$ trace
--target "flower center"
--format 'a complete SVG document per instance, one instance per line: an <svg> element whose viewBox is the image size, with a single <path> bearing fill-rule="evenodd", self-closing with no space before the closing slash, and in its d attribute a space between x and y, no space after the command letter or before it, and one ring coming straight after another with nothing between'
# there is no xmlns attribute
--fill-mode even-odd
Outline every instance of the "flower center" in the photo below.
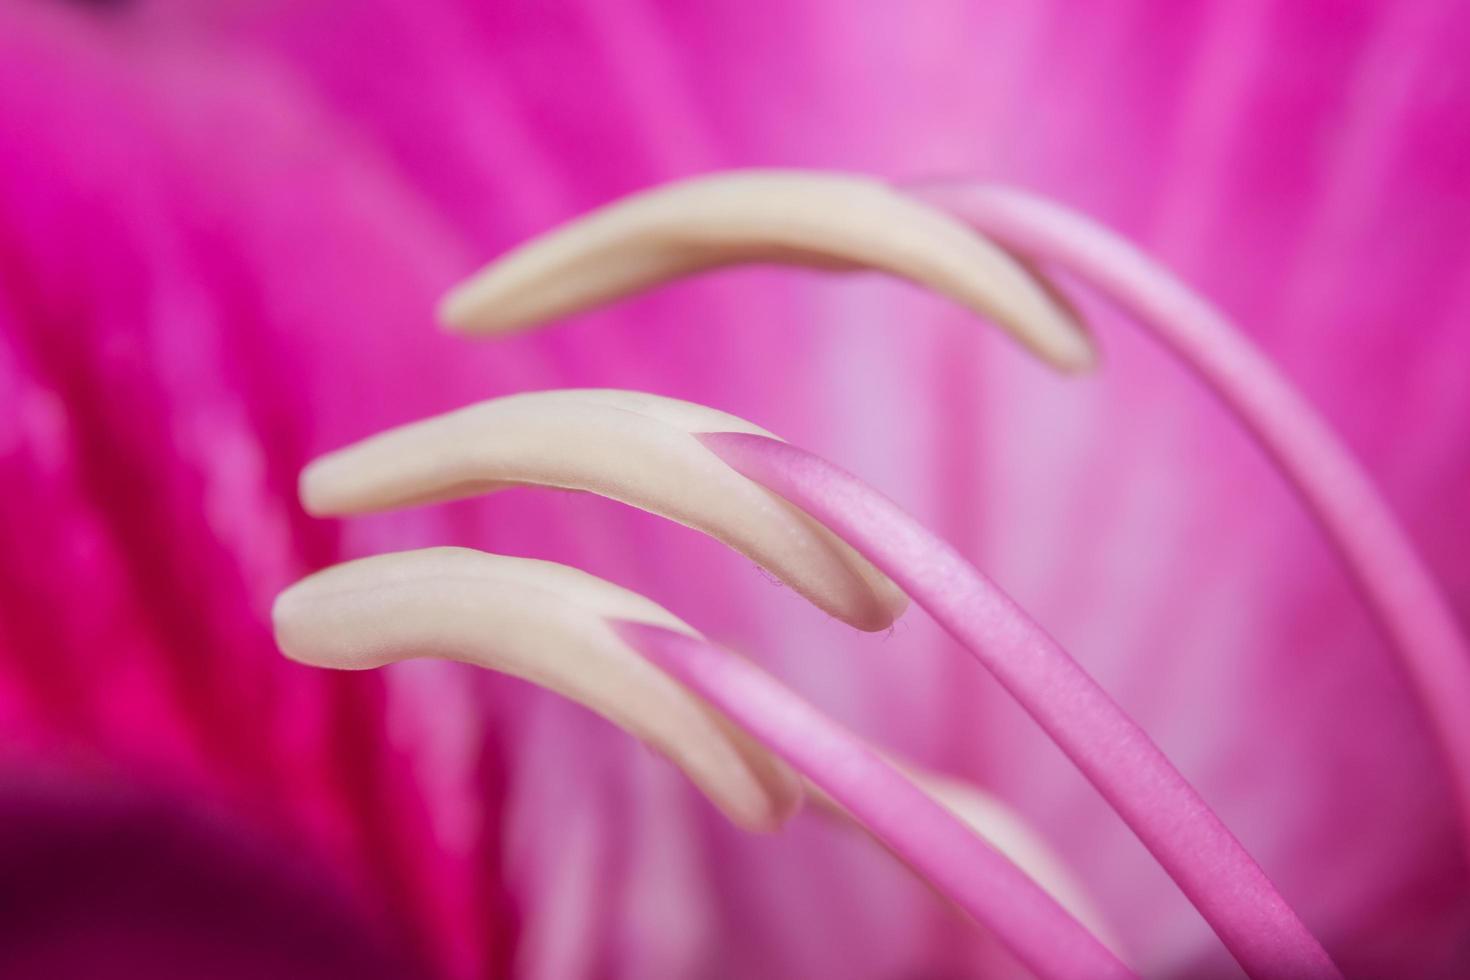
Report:
<svg viewBox="0 0 1470 980"><path fill-rule="evenodd" d="M701 530L749 557L829 614L859 629L883 629L914 599L996 676L1124 819L1252 976L1337 977L1337 968L1243 847L1148 737L1048 634L981 572L888 500L833 465L732 416L693 404L628 392L583 390L514 395L395 430L317 460L302 477L303 501L314 514L344 515L533 485L598 493ZM1223 398L1269 452L1333 540L1420 694L1449 763L1463 815L1470 816L1470 652L1442 596L1371 483L1312 409L1221 315L1119 239L1052 204L1010 190L950 184L903 191L848 176L765 171L708 176L633 196L519 248L450 293L440 312L457 330L495 332L529 326L702 270L739 262L777 261L838 270L876 268L919 282L996 321L1032 352L1065 371L1092 364L1092 344L1056 286L1031 264L1053 263L1089 283L1143 323ZM809 795L859 824L989 929L1035 972L1048 977L1132 975L1078 918L1093 920L1058 865L961 818L934 781L905 773L748 662L718 649L649 600L565 567L451 548L373 558L327 570L288 590L276 606L277 635L287 655L325 667L366 667L421 655L443 656L521 676L587 705L673 759L737 824L774 829Z"/></svg>

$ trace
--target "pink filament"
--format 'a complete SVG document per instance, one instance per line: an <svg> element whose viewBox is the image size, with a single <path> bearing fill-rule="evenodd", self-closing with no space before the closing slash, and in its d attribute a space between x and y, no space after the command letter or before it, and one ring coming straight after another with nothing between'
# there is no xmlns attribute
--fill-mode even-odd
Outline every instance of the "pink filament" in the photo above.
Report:
<svg viewBox="0 0 1470 980"><path fill-rule="evenodd" d="M1061 980L1136 976L1034 881L860 741L758 668L701 640L656 626L615 620L614 627L631 647L714 705L834 798L907 864L996 935L1018 959L1039 976Z"/></svg>
<svg viewBox="0 0 1470 980"><path fill-rule="evenodd" d="M1121 238L1081 216L1029 194L1005 188L955 186L922 188L920 194L1023 255L1055 264L1083 279L1146 327L1232 409L1276 463L1338 550L1363 597L1389 638L1425 710L1450 771L1452 790L1458 802L1465 850L1470 855L1470 649L1445 599L1372 482L1314 409L1224 315Z"/></svg>
<svg viewBox="0 0 1470 980"><path fill-rule="evenodd" d="M1075 763L1127 823L1202 914L1248 974L1258 978L1340 977L1335 965L1235 837L1146 735L1054 640L997 587L946 544L917 523L892 502L841 469L805 451L774 439L741 433L711 433L699 438L736 470L767 487L827 525L897 583L991 671Z"/></svg>

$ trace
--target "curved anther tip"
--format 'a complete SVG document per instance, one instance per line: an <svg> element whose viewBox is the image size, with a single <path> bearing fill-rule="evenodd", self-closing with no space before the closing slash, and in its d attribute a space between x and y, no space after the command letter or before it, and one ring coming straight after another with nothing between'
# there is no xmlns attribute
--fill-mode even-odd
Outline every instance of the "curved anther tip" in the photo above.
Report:
<svg viewBox="0 0 1470 980"><path fill-rule="evenodd" d="M729 430L770 435L739 418L695 404L641 393L611 390L559 390L500 398L384 433L316 460L302 474L301 493L304 506L315 515L343 515L462 497L515 485L532 485L596 493L660 515L709 534L743 554L829 614L862 630L885 630L906 607L907 599L889 580L816 521L734 470L698 441L700 431Z"/></svg>
<svg viewBox="0 0 1470 980"><path fill-rule="evenodd" d="M1076 873L1050 845L1042 833L1006 802L966 780L925 769L883 752L887 762L1025 872L1089 929L1111 950L1121 953L1122 945ZM817 811L862 826L850 812L819 786L807 780L805 789L807 802Z"/></svg>
<svg viewBox="0 0 1470 980"><path fill-rule="evenodd" d="M820 171L746 170L717 173L671 183L623 198L542 235L502 256L445 295L437 315L449 328L466 332L507 332L558 319L697 272L734 264L779 263L834 270L866 269L887 272L933 290L998 323L1035 354L1062 371L1084 371L1096 361L1092 342L1072 308L1017 260L942 209L873 178Z"/></svg>
<svg viewBox="0 0 1470 980"><path fill-rule="evenodd" d="M312 575L283 592L272 608L277 645L288 658L314 666L339 669L368 669L414 657L440 657L520 677L585 705L655 749L679 766L738 826L758 832L777 829L801 806L802 782L789 768L719 713L629 648L610 621L643 622L694 636L693 630L650 600L575 569L549 562L493 555L462 548L437 548L377 556L345 563Z"/></svg>
<svg viewBox="0 0 1470 980"><path fill-rule="evenodd" d="M1122 953L1123 946L1110 924L1075 872L1059 854L1053 850L1041 832L1001 799L984 792L979 786L959 778L925 770L913 765L899 764L908 777L1039 883L1111 950Z"/></svg>

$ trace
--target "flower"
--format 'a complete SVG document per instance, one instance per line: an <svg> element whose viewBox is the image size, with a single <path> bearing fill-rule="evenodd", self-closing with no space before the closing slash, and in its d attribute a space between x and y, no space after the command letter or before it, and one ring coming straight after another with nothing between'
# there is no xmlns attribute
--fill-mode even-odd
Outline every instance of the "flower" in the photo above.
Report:
<svg viewBox="0 0 1470 980"><path fill-rule="evenodd" d="M1040 188L1130 235L1225 307L1343 435L1400 515L1464 622L1470 591L1462 487L1470 470L1462 260L1470 230L1463 22L1448 3L1337 9L954 9L928 17L813 2L761 19L745 5L583 5L552 12L453 3L232 5L159 2L88 9L33 2L0 12L0 462L5 586L0 591L0 723L14 769L85 787L126 782L184 815L229 810L226 829L180 859L195 886L228 854L248 850L270 895L313 871L324 877L336 952L367 934L448 976L922 975L980 970L998 953L868 841L805 815L774 837L733 830L671 768L578 707L504 679L427 661L357 675L314 671L278 657L268 623L274 594L303 574L346 558L449 543L568 563L646 595L755 661L868 739L1006 799L1056 848L1147 975L1226 971L1227 955L1158 867L1005 695L926 620L910 614L892 637L862 638L776 589L709 541L615 505L524 490L463 504L333 524L297 507L296 474L317 455L391 426L524 389L612 386L681 397L753 419L867 477L1006 587L1151 734L1247 846L1349 976L1463 970L1466 899L1450 786L1419 707L1332 553L1257 451L1197 385L1110 310L1081 297L1105 361L1088 379L1055 377L954 306L887 282L746 270L721 273L577 318L557 330L478 346L433 330L435 300L483 259L614 196L692 172L773 163L866 171L901 180L957 171ZM96 788L45 796L49 832L74 841L77 813L116 823L114 797Z"/></svg>

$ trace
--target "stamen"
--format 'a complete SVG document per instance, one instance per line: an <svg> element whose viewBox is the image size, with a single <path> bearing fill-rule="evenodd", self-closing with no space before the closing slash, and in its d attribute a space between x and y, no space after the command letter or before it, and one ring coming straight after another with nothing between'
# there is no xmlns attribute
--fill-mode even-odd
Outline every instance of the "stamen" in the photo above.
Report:
<svg viewBox="0 0 1470 980"><path fill-rule="evenodd" d="M739 826L758 832L776 829L801 806L801 781L782 763L716 711L634 653L607 623L612 619L653 624L681 635L697 636L692 629L649 600L580 571L549 562L492 555L461 548L436 548L372 557L336 566L306 578L278 596L273 612L277 643L288 657L311 665L340 669L367 669L414 657L439 657L465 662L524 679L583 704L671 759Z"/></svg>
<svg viewBox="0 0 1470 980"><path fill-rule="evenodd" d="M916 191L1025 255L1066 269L1102 293L1150 331L1211 389L1258 440L1334 544L1364 599L1387 635L1426 712L1447 765L1460 813L1464 847L1470 855L1470 648L1452 610L1400 524L1367 475L1322 417L1273 365L1222 313L1123 239L1074 212L1017 190L971 185L933 186Z"/></svg>
<svg viewBox="0 0 1470 980"><path fill-rule="evenodd" d="M753 665L687 635L644 624L621 622L614 625L629 645L730 716L857 817L871 833L933 885L990 930L1030 969L1044 978L1127 977L1136 976L1030 878L866 746Z"/></svg>
<svg viewBox="0 0 1470 980"><path fill-rule="evenodd" d="M700 438L735 469L775 491L832 529L882 569L995 675L1067 754L1121 816L1208 921L1244 969L1254 977L1340 977L1335 965L1238 841L1146 735L1045 631L967 561L884 497L838 467L789 444L748 433L710 433Z"/></svg>
<svg viewBox="0 0 1470 980"><path fill-rule="evenodd" d="M908 601L882 574L809 516L730 469L691 434L700 429L730 429L769 435L740 419L702 406L656 396L609 390L567 390L532 393L494 400L386 432L316 460L302 473L301 492L306 509L317 515L353 514L416 503L448 500L521 484L595 492L703 531L744 554L830 614L864 631L888 628Z"/></svg>
<svg viewBox="0 0 1470 980"><path fill-rule="evenodd" d="M440 306L440 318L456 329L472 332L504 332L564 317L674 279L716 267L755 262L775 262L838 270L880 269L931 288L998 323L1037 355L1062 370L1083 370L1093 363L1092 345L1073 314L1003 251L941 211L873 179L836 173L755 170L720 173L674 183L627 197L518 247L451 291Z"/></svg>
<svg viewBox="0 0 1470 980"><path fill-rule="evenodd" d="M455 548L437 548L372 557L335 566L301 581L278 597L273 614L278 644L291 659L328 669L370 669L416 657L443 657L523 678L589 707L673 760L739 825L754 831L775 829L800 806L804 782L718 706L692 693L641 654L627 631L645 629L660 638L682 638L705 645L689 627L649 600L564 565ZM990 925L997 907L1025 920L1033 945L1071 944L1072 950L1051 950L1063 977L1072 965L1092 975L1130 975L1114 960L1098 959L1092 938L1024 873L968 831L957 847L953 826L929 835L926 822L940 806L854 740L827 725L884 769L854 807L848 794L835 797L847 812L903 858L916 846L926 863L910 864L923 875L938 861L945 870L933 883L946 895L953 881L967 884L955 897ZM1036 844L1021 825L1000 838L1065 885L1059 864L1038 861ZM825 751L820 737L805 750L845 769L840 778L852 780L851 757ZM914 824L896 829L867 823L874 805L886 806L890 820L917 814ZM994 833L1009 827L981 797L981 812L970 815ZM786 716L799 732L821 732L822 718L808 706L804 717ZM770 690L782 695L778 683L750 667ZM824 762L818 761L808 775L821 776ZM1097 962L1117 969L1093 974ZM1015 930L1002 920L997 931Z"/></svg>

